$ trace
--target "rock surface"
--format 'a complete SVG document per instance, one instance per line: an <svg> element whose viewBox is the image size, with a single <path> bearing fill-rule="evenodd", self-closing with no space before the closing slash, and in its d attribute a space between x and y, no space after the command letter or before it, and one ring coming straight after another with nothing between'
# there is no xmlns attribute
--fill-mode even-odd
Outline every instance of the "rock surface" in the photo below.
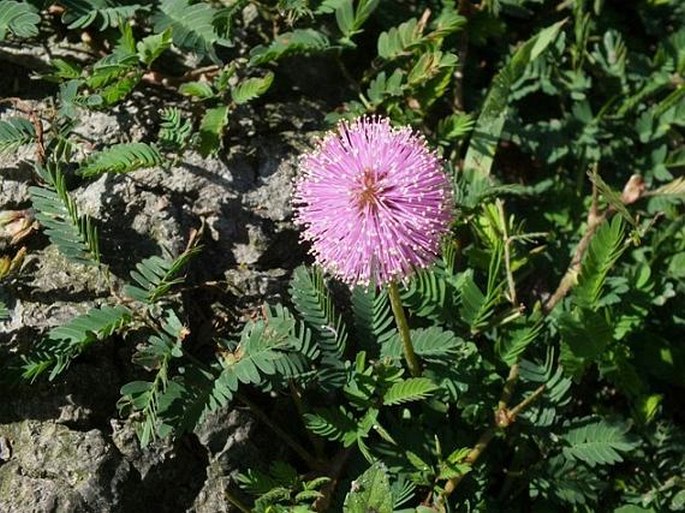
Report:
<svg viewBox="0 0 685 513"><path fill-rule="evenodd" d="M112 275L108 280L96 268L69 262L38 232L21 241L28 247L23 271L3 284L10 318L0 322L0 364L29 348L52 327L57 326L99 304L112 304L112 290L142 258L167 253L175 256L185 248L191 232L204 224L203 249L188 271L196 281L218 281L224 284L219 293L200 293L192 299L194 307L214 300L233 313L283 292L289 271L305 257L292 224L289 199L297 155L310 143L313 131L320 127L322 114L315 104L270 105L244 119L219 157L205 158L191 152L167 168L144 169L127 175L104 175L71 188L81 210L94 218L99 226L102 258ZM136 513L142 511L216 513L232 511L225 494L238 468L272 455L268 436L258 443L259 428L247 414L228 408L219 409L194 431L173 442L160 440L141 450L130 420L120 418L116 408L119 388L142 372L129 362L136 341L115 336L91 347L52 383L41 378L35 385L11 390L0 388L0 513ZM145 138L156 131L149 106L137 108L136 99L111 114L83 112L79 131L88 140L79 151L84 155L108 143ZM30 208L30 167L19 162L0 159L0 210ZM193 329L206 329L198 320L185 319Z"/></svg>
<svg viewBox="0 0 685 513"><path fill-rule="evenodd" d="M9 441L10 457L0 468L0 497L5 513L25 513L29 511L53 511L57 513L66 513L86 511L114 512L122 499L130 472L130 466L103 433L96 430L84 432L73 431L62 425L53 422L28 420L10 424L0 425L0 436Z"/></svg>

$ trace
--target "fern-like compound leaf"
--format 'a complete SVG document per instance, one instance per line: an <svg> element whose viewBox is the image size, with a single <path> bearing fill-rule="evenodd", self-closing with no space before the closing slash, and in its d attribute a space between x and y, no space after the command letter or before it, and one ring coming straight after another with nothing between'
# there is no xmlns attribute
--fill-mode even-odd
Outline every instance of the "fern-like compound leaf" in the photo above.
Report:
<svg viewBox="0 0 685 513"><path fill-rule="evenodd" d="M74 358L75 358L96 341L105 339L131 320L131 312L125 307L103 305L75 318L66 324L52 329L46 338L39 343L31 353L23 358L23 378L33 380L43 373L50 370L49 379L52 380L66 369Z"/></svg>
<svg viewBox="0 0 685 513"><path fill-rule="evenodd" d="M450 280L450 276L440 262L429 269L421 269L413 274L402 295L403 302L415 315L435 320L445 320L454 314L449 312L456 308L454 287Z"/></svg>
<svg viewBox="0 0 685 513"><path fill-rule="evenodd" d="M250 65L255 66L278 60L283 57L301 53L308 53L321 52L329 48L330 43L327 37L320 32L310 29L297 29L293 31L281 34L275 37L273 41L267 46L260 45L252 49L250 53Z"/></svg>
<svg viewBox="0 0 685 513"><path fill-rule="evenodd" d="M10 0L6 0L0 3L0 41L4 40L9 32L19 38L29 38L38 35L38 25L41 19L35 8L27 2L21 2Z"/></svg>
<svg viewBox="0 0 685 513"><path fill-rule="evenodd" d="M397 331L387 291L372 286L366 287L358 286L353 288L351 296L352 309L354 318L356 341L359 347L363 348L370 354L377 354L381 346L397 335Z"/></svg>
<svg viewBox="0 0 685 513"><path fill-rule="evenodd" d="M183 281L181 274L191 258L199 252L199 248L195 247L185 251L175 258L163 258L156 255L145 259L136 265L136 269L130 273L135 285L125 285L124 292L129 296L144 303L151 304L158 301L172 290L173 286Z"/></svg>
<svg viewBox="0 0 685 513"><path fill-rule="evenodd" d="M508 365L513 365L519 358L530 344L535 341L542 331L544 324L540 321L533 321L532 319L528 325L512 331L503 333L502 338L498 339L496 345L497 352L504 363Z"/></svg>
<svg viewBox="0 0 685 513"><path fill-rule="evenodd" d="M500 291L503 283L497 284L496 281L498 265L501 260L497 252L493 252L492 258L490 264L488 280L488 288L485 293L481 289L474 280L472 271L470 270L463 273L458 281L458 287L460 291L460 296L461 306L459 310L461 317L471 328L472 332L476 332L487 324L487 322L494 313L495 306L500 299Z"/></svg>
<svg viewBox="0 0 685 513"><path fill-rule="evenodd" d="M207 109L201 121L199 133L200 137L199 151L205 157L216 153L221 146L223 133L228 123L229 106L225 105Z"/></svg>
<svg viewBox="0 0 685 513"><path fill-rule="evenodd" d="M573 291L573 296L577 304L584 307L591 308L596 307L598 301L601 296L603 287L609 272L623 252L625 248L623 244L624 236L624 225L621 216L615 216L612 220L604 223L598 230L591 242L582 264L578 280L578 284Z"/></svg>
<svg viewBox="0 0 685 513"><path fill-rule="evenodd" d="M173 359L182 356L181 342L186 332L184 327L173 310L166 310L163 314L162 330L150 336L147 342L134 356L134 362L155 372L152 381L134 381L123 386L120 391L122 396L116 405L122 413L135 411L141 413L135 423L136 432L143 448L153 440L168 435L172 428L167 419L170 407L187 392L181 383L169 378L169 365Z"/></svg>
<svg viewBox="0 0 685 513"><path fill-rule="evenodd" d="M192 3L188 0L161 0L159 7L159 12L153 17L155 33L160 33L170 28L174 44L179 47L187 49L216 58L214 51L214 44L229 44L219 36L214 26L214 20L217 10L207 3Z"/></svg>
<svg viewBox="0 0 685 513"><path fill-rule="evenodd" d="M160 143L163 147L178 150L183 149L188 143L192 134L193 129L191 121L183 118L181 111L175 107L170 107L162 110L160 114L161 119L158 138Z"/></svg>
<svg viewBox="0 0 685 513"><path fill-rule="evenodd" d="M417 355L424 359L441 362L454 355L465 342L456 336L453 332L444 330L437 326L433 326L428 328L421 328L415 329L410 332L412 344ZM382 346L381 356L395 359L399 359L403 357L403 353L401 344L399 337L395 337Z"/></svg>
<svg viewBox="0 0 685 513"><path fill-rule="evenodd" d="M349 413L341 407L339 409L333 408L322 409L318 410L314 413L305 414L304 418L305 424L310 431L329 440L336 441L334 440L342 441L346 447L351 445L356 441L357 437L358 423L350 413Z"/></svg>
<svg viewBox="0 0 685 513"><path fill-rule="evenodd" d="M270 87L273 81L274 75L271 71L263 77L259 78L249 78L243 81L231 90L231 97L236 104L244 104L264 94Z"/></svg>
<svg viewBox="0 0 685 513"><path fill-rule="evenodd" d="M571 398L569 391L573 382L571 378L566 375L562 366L557 365L557 352L550 347L543 363L526 360L521 360L519 367L521 381L530 383L536 387L544 383L546 388L542 397L523 412L522 416L534 425L540 427L547 427L553 424L557 415L557 409L566 405L570 402Z"/></svg>
<svg viewBox="0 0 685 513"><path fill-rule="evenodd" d="M167 29L160 33L147 36L137 43L136 47L139 59L148 67L167 49L171 46L172 38L171 29Z"/></svg>
<svg viewBox="0 0 685 513"><path fill-rule="evenodd" d="M15 118L17 117L4 120L0 120L0 155L4 153L9 153L24 145L29 144L35 139L35 130L31 122L24 118Z"/></svg>
<svg viewBox="0 0 685 513"><path fill-rule="evenodd" d="M334 363L340 361L345 350L347 339L347 329L341 316L337 313L332 296L325 283L322 271L318 268L308 268L300 265L293 273L289 288L294 305L305 322L314 333L316 341L320 347L324 362Z"/></svg>
<svg viewBox="0 0 685 513"><path fill-rule="evenodd" d="M402 55L413 47L421 43L423 38L421 31L418 26L418 21L415 17L401 24L397 27L392 27L387 31L381 33L378 39L377 48L379 57L388 60L393 59Z"/></svg>
<svg viewBox="0 0 685 513"><path fill-rule="evenodd" d="M135 53L126 51L127 52L118 52L106 55L95 63L85 81L87 86L99 92L108 86L119 87L117 83L128 78L133 78L131 74L137 72L138 57Z"/></svg>
<svg viewBox="0 0 685 513"><path fill-rule="evenodd" d="M154 147L142 142L135 143L124 143L116 144L90 156L84 164L80 167L79 172L83 177L91 177L108 172L119 173L124 173L134 171L138 169L157 166L163 164L163 159L158 150Z"/></svg>
<svg viewBox="0 0 685 513"><path fill-rule="evenodd" d="M250 322L244 327L238 344L220 340L221 350L220 357L212 368L206 370L191 365L182 378L177 380L183 391L179 400L182 404L182 417L175 422L182 429L193 429L206 415L230 402L241 384L253 384L270 391L273 384L281 384L291 379L300 379L310 374L311 360L318 356L316 348L311 342L311 334L302 323L298 323L291 313L279 304L266 308L266 318Z"/></svg>
<svg viewBox="0 0 685 513"><path fill-rule="evenodd" d="M124 21L134 16L139 11L147 10L148 8L143 3L127 5L115 5L120 2L109 0L64 0L60 3L66 8L62 17L63 22L68 25L69 29L85 28L99 22L98 30L102 31L110 27L117 27L121 21Z"/></svg>
<svg viewBox="0 0 685 513"><path fill-rule="evenodd" d="M46 168L36 168L37 172L46 183L44 187L33 186L29 188L36 219L40 222L51 242L55 244L63 255L69 259L79 263L90 264L99 264L100 260L99 245L96 227L88 216L80 215L78 207L75 201L67 191L63 174L57 166L49 164Z"/></svg>
<svg viewBox="0 0 685 513"><path fill-rule="evenodd" d="M409 378L395 383L387 390L383 396L383 405L395 405L420 400L430 396L428 395L439 387L429 379L421 377Z"/></svg>
<svg viewBox="0 0 685 513"><path fill-rule="evenodd" d="M562 450L566 457L583 461L592 467L599 465L609 465L623 461L621 454L637 448L639 444L628 435L629 425L624 423L610 422L604 419L588 418L582 420L572 427L564 434L563 439L566 444Z"/></svg>

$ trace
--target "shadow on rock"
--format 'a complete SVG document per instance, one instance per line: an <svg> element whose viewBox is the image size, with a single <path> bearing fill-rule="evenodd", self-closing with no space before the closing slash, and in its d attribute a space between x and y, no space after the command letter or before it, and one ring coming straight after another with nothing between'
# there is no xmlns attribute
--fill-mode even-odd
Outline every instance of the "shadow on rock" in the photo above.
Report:
<svg viewBox="0 0 685 513"><path fill-rule="evenodd" d="M194 435L188 435L179 440L168 452L160 451L140 453L140 460L133 459L133 464L138 470L137 478L130 479L119 513L139 513L143 511L154 511L158 513L185 513L192 506L203 487L207 476L206 472L208 461L205 450ZM151 466L142 460L154 460Z"/></svg>

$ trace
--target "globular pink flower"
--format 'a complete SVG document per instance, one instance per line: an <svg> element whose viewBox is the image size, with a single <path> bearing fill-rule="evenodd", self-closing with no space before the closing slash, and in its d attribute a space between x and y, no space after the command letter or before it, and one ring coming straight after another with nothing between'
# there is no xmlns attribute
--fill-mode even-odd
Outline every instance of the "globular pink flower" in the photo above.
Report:
<svg viewBox="0 0 685 513"><path fill-rule="evenodd" d="M424 139L407 127L392 128L388 119L373 117L340 123L337 129L324 137L314 150L301 156L300 171L294 188L295 222L303 227L302 238L311 242L311 251L319 265L349 284L385 284L397 278L404 279L415 268L429 265L437 256L442 236L449 230L452 200L450 182L436 153L429 149Z"/></svg>

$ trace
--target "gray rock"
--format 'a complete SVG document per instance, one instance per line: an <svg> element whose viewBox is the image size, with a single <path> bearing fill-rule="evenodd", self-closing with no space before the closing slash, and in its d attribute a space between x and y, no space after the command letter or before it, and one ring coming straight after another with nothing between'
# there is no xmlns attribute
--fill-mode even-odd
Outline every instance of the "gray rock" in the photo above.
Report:
<svg viewBox="0 0 685 513"><path fill-rule="evenodd" d="M71 513L96 511L104 513L117 511L130 470L128 462L124 461L114 446L98 431L79 432L70 430L64 426L48 422L24 421L0 426L0 435L8 439L12 447L12 454L9 460L0 466L0 502L3 506L3 513Z"/></svg>
<svg viewBox="0 0 685 513"><path fill-rule="evenodd" d="M18 165L19 161L13 161L5 160L3 163L0 159L0 210L6 210L24 208L28 206L30 202L30 197L28 189L28 184L32 176L32 172L28 165Z"/></svg>
<svg viewBox="0 0 685 513"><path fill-rule="evenodd" d="M189 510L203 486L207 477L206 468L208 463L206 452L193 435L187 435L173 442L169 439L155 441L145 448L141 448L136 440L134 428L130 420L112 422L113 432L113 441L125 459L129 461L133 470L131 478L127 484L127 495L121 506L122 513L137 513L142 510L163 513L181 513Z"/></svg>
<svg viewBox="0 0 685 513"><path fill-rule="evenodd" d="M30 288L31 297L36 297L47 294L54 300L64 300L74 296L78 297L87 294L91 297L105 296L109 294L109 286L105 276L96 266L73 262L65 257L55 245L51 245L42 250L32 252L27 258L24 265L25 281Z"/></svg>
<svg viewBox="0 0 685 513"><path fill-rule="evenodd" d="M206 470L207 477L203 486L188 513L224 513L236 511L228 498L229 495L242 496L235 479L238 469L244 470L257 467L265 458L264 450L257 445L255 432L256 424L248 413L225 406L208 415L204 422L195 431L199 440L207 449L209 456L209 463Z"/></svg>
<svg viewBox="0 0 685 513"><path fill-rule="evenodd" d="M74 129L74 134L78 136L84 142L83 149L85 154L93 150L95 146L100 147L119 142L122 134L120 123L116 116L108 112L94 111L79 109L79 122ZM83 158L83 154L79 156Z"/></svg>
<svg viewBox="0 0 685 513"><path fill-rule="evenodd" d="M99 228L103 260L115 278L109 281L95 268L76 264L64 259L56 248L39 237L32 239L23 273L5 286L9 295L10 320L0 323L0 357L24 351L50 329L104 302L113 302L109 287L129 278L129 271L143 258L167 252L175 256L185 248L191 231L204 224L203 250L191 267L200 280L220 281L228 293L210 298L235 317L266 300L282 300L289 268L299 264L304 254L291 219L290 198L298 153L308 148L321 115L316 106L300 102L278 107L267 107L251 116L236 117L240 134L230 136L219 157L205 158L191 152L167 168L144 169L125 175L105 175L77 186L72 192L82 212L92 216ZM92 345L53 383L42 381L0 402L0 513L50 512L55 513L106 512L136 513L140 511L213 513L232 511L225 490L235 490L235 471L255 466L273 457L273 437L260 435L248 413L224 407L208 417L193 433L140 448L131 420L117 419L115 405L121 384L139 377L140 369L132 370L129 353L135 343L130 337L124 343L115 337ZM144 139L156 130L158 102L135 98L106 114L84 112L79 132L85 140L79 151L79 159L109 143ZM0 208L27 207L29 175L14 162L0 162L9 172L0 171Z"/></svg>
<svg viewBox="0 0 685 513"><path fill-rule="evenodd" d="M234 480L229 476L224 475L221 470L217 470L218 465L209 465L207 478L203 487L200 491L189 513L233 513L237 511L231 504L227 497L227 492L231 493L236 487Z"/></svg>

